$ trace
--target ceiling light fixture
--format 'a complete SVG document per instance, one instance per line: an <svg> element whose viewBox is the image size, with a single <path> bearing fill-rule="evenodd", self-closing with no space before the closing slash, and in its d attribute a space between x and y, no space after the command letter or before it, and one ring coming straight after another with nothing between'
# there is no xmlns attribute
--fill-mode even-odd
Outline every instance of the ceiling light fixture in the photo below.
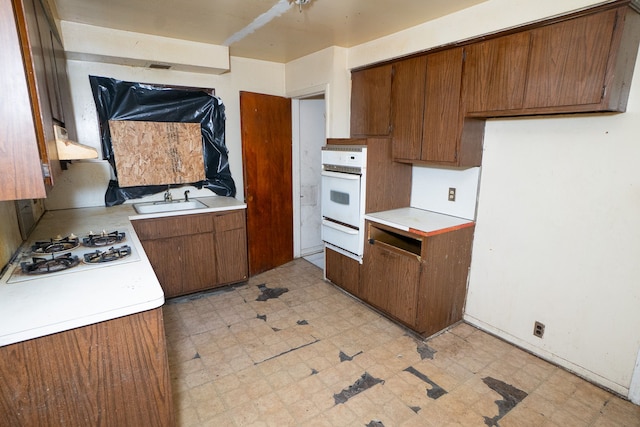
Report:
<svg viewBox="0 0 640 427"><path fill-rule="evenodd" d="M307 4L310 3L311 0L290 0L290 2L291 2L298 5L299 7L299 11L302 12L302 6Z"/></svg>

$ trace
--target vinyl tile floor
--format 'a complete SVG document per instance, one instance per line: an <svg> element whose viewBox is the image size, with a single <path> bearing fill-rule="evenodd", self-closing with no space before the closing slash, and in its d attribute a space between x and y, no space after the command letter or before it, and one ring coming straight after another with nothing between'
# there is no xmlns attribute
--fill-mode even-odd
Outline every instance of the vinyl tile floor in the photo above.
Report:
<svg viewBox="0 0 640 427"><path fill-rule="evenodd" d="M640 408L557 367L465 323L461 323L428 340L420 339L323 280L322 270L303 259L299 259L254 277L244 284L210 292L169 300L163 307L177 423L181 427L202 426L368 426L372 427L459 426L640 426Z"/></svg>

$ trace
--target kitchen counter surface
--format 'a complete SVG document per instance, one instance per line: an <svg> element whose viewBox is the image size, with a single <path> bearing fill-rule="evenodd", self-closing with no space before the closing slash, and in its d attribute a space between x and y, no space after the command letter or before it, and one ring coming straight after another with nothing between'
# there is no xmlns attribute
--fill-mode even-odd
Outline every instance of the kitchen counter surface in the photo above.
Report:
<svg viewBox="0 0 640 427"><path fill-rule="evenodd" d="M201 199L209 208L159 214L138 215L130 203L111 207L97 207L50 211L45 213L25 244L19 250L24 254L30 253L30 246L37 240L47 240L58 235L67 236L72 233L81 238L91 232L98 233L102 231L125 231L127 240L122 243L133 247L132 255L122 260L105 264L79 266L51 275L35 275L19 281L13 281L12 274L19 266L22 257L18 257L8 266L0 281L0 346L11 344L156 308L164 304L164 294L139 240L129 220L133 219L227 210L245 208L245 204L228 197L206 197ZM94 248L82 248L83 252L90 252Z"/></svg>
<svg viewBox="0 0 640 427"><path fill-rule="evenodd" d="M409 208L403 208L366 214L365 219L392 227L398 229L426 236L437 234L475 225L473 221L466 219L420 209L408 207Z"/></svg>

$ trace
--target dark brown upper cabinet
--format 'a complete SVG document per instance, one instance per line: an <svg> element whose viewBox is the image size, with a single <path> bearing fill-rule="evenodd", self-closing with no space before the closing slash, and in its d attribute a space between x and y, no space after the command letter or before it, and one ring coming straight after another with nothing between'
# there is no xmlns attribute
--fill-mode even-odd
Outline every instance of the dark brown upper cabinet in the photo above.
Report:
<svg viewBox="0 0 640 427"><path fill-rule="evenodd" d="M350 132L352 137L381 136L388 136L390 131L390 106L391 90L392 68L391 64L354 71L352 73Z"/></svg>
<svg viewBox="0 0 640 427"><path fill-rule="evenodd" d="M11 106L0 111L0 121L3 125L0 134L0 151L6 154L0 157L0 168L3 172L3 185L0 189L0 200L11 200L44 198L56 179L62 171L58 156L53 125L57 123L66 125L69 136L75 140L75 130L63 48L54 32L40 0L0 0L0 44L3 48L0 63L0 90L3 94L5 103Z"/></svg>
<svg viewBox="0 0 640 427"><path fill-rule="evenodd" d="M528 62L531 37L529 31L500 37L472 44L465 48L464 91L464 100L466 113L480 113L520 109L522 106Z"/></svg>
<svg viewBox="0 0 640 427"><path fill-rule="evenodd" d="M589 112L625 112L640 36L640 16L627 5L579 15L524 31L472 44L465 47L466 60L464 74L464 102L467 115L474 117L490 117Z"/></svg>
<svg viewBox="0 0 640 427"><path fill-rule="evenodd" d="M461 108L461 92L463 61L463 49L459 47L399 61L394 66L391 100L392 122L393 156L396 161L406 161L414 163L440 164L450 166L478 166L481 161L481 150L484 126L484 121L464 118Z"/></svg>

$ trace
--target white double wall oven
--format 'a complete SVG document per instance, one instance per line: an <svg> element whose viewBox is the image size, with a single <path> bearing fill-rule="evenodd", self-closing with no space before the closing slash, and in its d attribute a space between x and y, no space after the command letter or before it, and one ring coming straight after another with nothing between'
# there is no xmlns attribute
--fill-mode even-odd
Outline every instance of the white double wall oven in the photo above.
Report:
<svg viewBox="0 0 640 427"><path fill-rule="evenodd" d="M367 147L363 145L328 145L322 148L321 196L322 224L322 239L328 247L362 263L364 245L364 214L365 210Z"/></svg>

